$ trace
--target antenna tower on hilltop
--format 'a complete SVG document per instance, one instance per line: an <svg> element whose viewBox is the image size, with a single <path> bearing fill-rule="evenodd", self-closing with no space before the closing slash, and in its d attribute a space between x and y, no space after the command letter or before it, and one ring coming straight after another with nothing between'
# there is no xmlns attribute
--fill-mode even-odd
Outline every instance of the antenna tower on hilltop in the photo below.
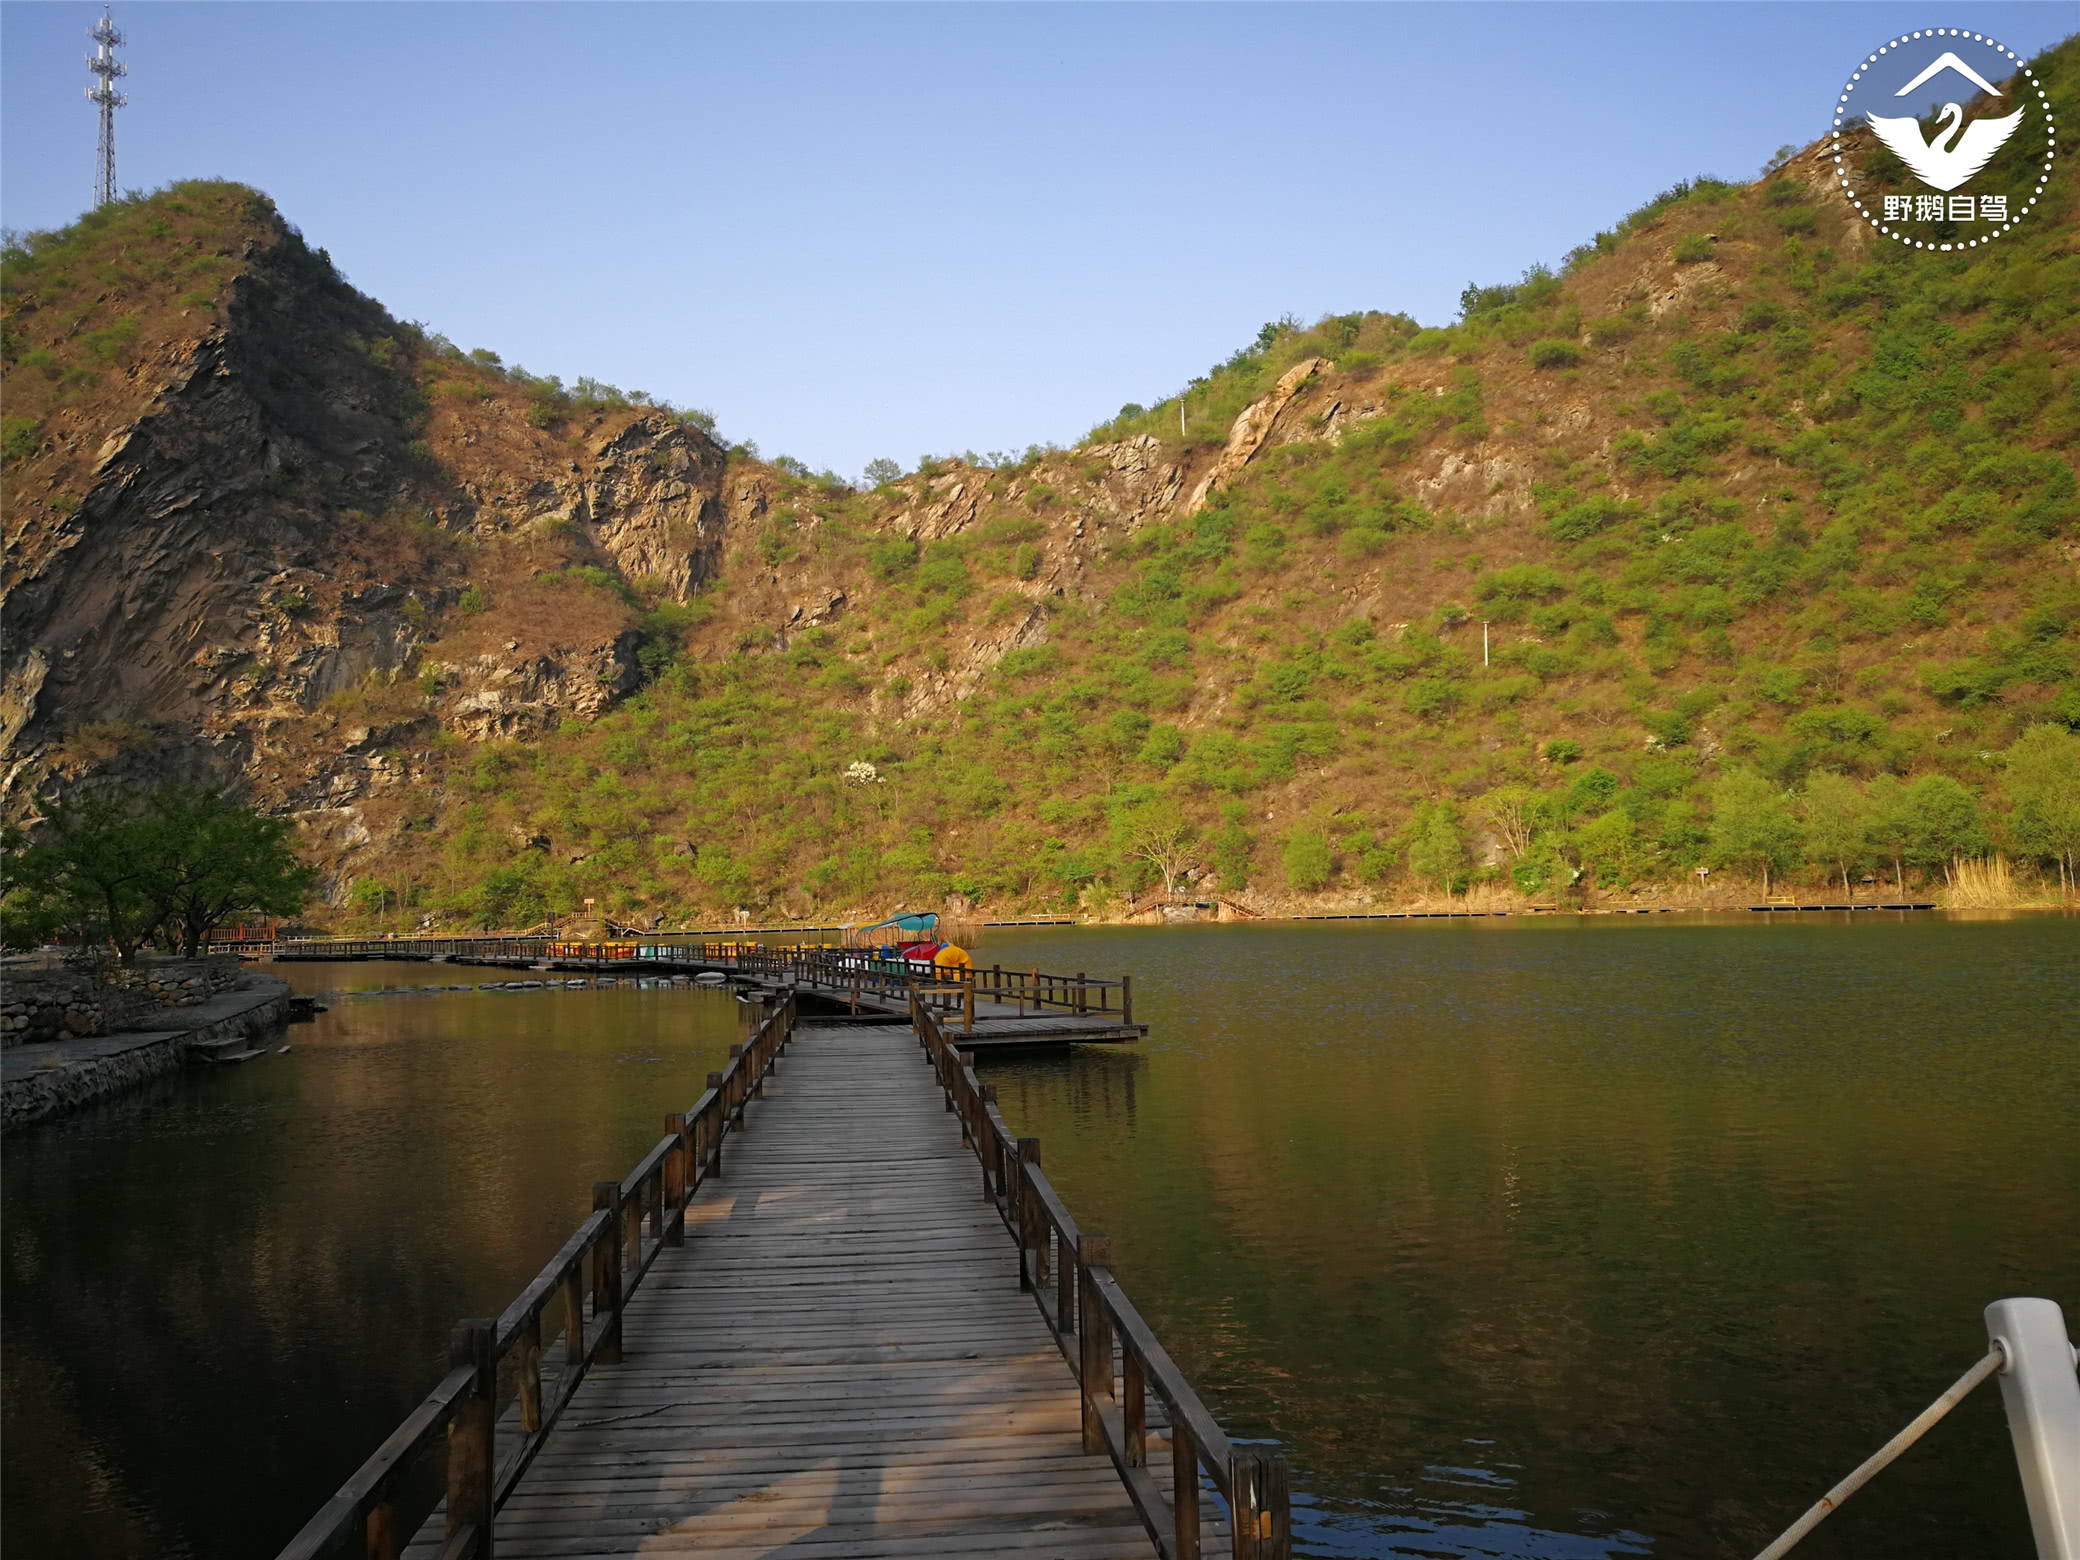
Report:
<svg viewBox="0 0 2080 1560"><path fill-rule="evenodd" d="M97 52L87 57L87 68L99 79L97 85L86 89L86 97L99 106L100 120L95 195L96 208L116 198L114 134L114 110L127 104L127 95L114 89L113 80L127 75L127 67L114 57L114 48L125 42L125 36L114 27L105 7L104 15L87 35L98 44Z"/></svg>

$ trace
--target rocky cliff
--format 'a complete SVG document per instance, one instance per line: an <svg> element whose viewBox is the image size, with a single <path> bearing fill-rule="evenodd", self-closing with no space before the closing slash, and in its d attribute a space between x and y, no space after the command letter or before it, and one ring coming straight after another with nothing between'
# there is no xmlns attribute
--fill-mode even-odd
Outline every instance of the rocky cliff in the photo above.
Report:
<svg viewBox="0 0 2080 1560"><path fill-rule="evenodd" d="M539 393L398 323L352 288L259 198L234 186L189 185L102 213L9 259L7 549L0 594L8 634L0 677L0 789L16 814L40 784L98 772L242 774L265 806L315 814L413 779L413 769L374 750L405 726L475 738L509 736L595 713L637 684L641 616L635 594L567 586L573 568L664 600L684 600L716 567L725 519L725 453L701 428L656 409L555 404L543 417ZM211 286L174 298L197 265ZM432 698L385 698L405 685Z"/></svg>

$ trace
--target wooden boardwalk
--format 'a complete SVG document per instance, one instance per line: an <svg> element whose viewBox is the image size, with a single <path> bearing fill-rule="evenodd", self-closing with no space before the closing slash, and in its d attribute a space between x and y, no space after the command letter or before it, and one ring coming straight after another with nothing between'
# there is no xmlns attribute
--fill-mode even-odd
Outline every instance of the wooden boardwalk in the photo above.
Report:
<svg viewBox="0 0 2080 1560"><path fill-rule="evenodd" d="M1292 1550L1284 1458L1232 1445L1118 1284L1107 1237L1081 1232L1040 1169L1038 1140L1014 1136L940 1017L918 1000L907 1024L801 1022L792 994L747 1009L747 1042L626 1179L594 1186L594 1211L501 1317L457 1324L449 1373L281 1553L284 1560L395 1560L414 1459L439 1450L448 1493L403 1551L418 1560L696 1553L729 1557L1031 1556L1286 1559Z"/></svg>
<svg viewBox="0 0 2080 1560"><path fill-rule="evenodd" d="M591 1373L497 1518L497 1553L515 1558L683 1553L717 1554L1149 1557L1151 1541L1108 1457L1081 1451L1078 1387L1040 1312L1018 1283L1018 1251L979 1190L975 1159L943 1104L909 1026L803 1027L747 1116L744 1137L689 1209L686 1244L666 1252L627 1307L621 1366ZM444 1536L435 1522L408 1553L431 1558Z"/></svg>
<svg viewBox="0 0 2080 1560"><path fill-rule="evenodd" d="M410 938L285 940L266 945L267 957L286 962L372 959L466 964L618 976L714 974L742 984L782 986L834 1012L907 1020L915 992L960 1032L962 1046L983 1051L1095 1043L1130 1043L1146 1036L1147 1026L1133 1021L1131 979L935 964L882 957L870 950L829 947L778 948L743 942L683 942L640 938L611 944L566 943L543 937L425 937Z"/></svg>

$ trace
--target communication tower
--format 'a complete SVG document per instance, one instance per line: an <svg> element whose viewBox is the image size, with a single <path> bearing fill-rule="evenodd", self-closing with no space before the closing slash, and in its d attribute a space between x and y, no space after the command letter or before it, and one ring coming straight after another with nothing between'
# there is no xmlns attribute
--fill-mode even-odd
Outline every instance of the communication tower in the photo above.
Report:
<svg viewBox="0 0 2080 1560"><path fill-rule="evenodd" d="M95 207L112 202L116 198L114 131L114 111L127 104L127 95L114 89L113 80L127 75L127 67L114 57L114 49L125 42L125 36L114 27L105 7L104 16L89 31L89 37L98 45L96 53L87 57L87 67L98 79L97 85L86 89L86 98L98 105L100 121L95 192Z"/></svg>

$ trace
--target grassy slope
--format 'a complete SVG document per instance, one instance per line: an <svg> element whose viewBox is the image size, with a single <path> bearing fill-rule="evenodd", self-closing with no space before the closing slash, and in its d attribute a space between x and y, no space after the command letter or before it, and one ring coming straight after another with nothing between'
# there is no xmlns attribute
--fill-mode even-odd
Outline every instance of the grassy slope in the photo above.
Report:
<svg viewBox="0 0 2080 1560"><path fill-rule="evenodd" d="M964 893L997 910L1061 905L1146 883L1151 870L1127 853L1141 819L1174 807L1197 829L1196 862L1275 895L1401 898L1424 887L1410 860L1464 881L1499 879L1496 793L1518 788L1533 847L1515 860L1514 884L1534 892L1681 880L1713 855L1714 786L1751 767L1779 798L1834 770L1864 796L1885 777L1953 776L1978 798L1980 837L2004 842L2000 752L2033 721L2080 723L2073 447L2080 430L2080 276L2068 183L2008 240L1969 256L1914 255L1853 230L1819 174L1740 187L1707 184L1655 203L1575 256L1565 277L1489 291L1446 332L1369 314L1274 332L1189 391L1190 440L1217 444L1236 413L1310 352L1337 364L1307 405L1377 401L1385 414L1269 453L1200 517L1138 529L1096 566L1089 598L1051 599L1045 646L1012 652L965 702L905 719L890 713L956 647L1027 610L1032 553L1060 542L1062 499L1032 491L1075 457L974 477L999 497L984 523L915 552L882 539L875 519L924 487L850 500L798 481L718 589L720 619L660 681L607 719L529 749L485 750L457 777L462 824L413 876L494 921L595 894L614 908L698 915L738 904L802 913ZM838 626L774 642L728 610L762 570L800 551L864 602ZM1431 511L1406 474L1435 469L1441 445L1530 474L1531 512ZM1095 431L1104 440L1176 430L1174 400ZM2077 50L2069 43L2039 65L2073 114ZM1476 617L1492 619L1492 664L1483 667ZM855 761L875 764L879 783L848 781ZM513 849L520 834L548 836L548 851Z"/></svg>

